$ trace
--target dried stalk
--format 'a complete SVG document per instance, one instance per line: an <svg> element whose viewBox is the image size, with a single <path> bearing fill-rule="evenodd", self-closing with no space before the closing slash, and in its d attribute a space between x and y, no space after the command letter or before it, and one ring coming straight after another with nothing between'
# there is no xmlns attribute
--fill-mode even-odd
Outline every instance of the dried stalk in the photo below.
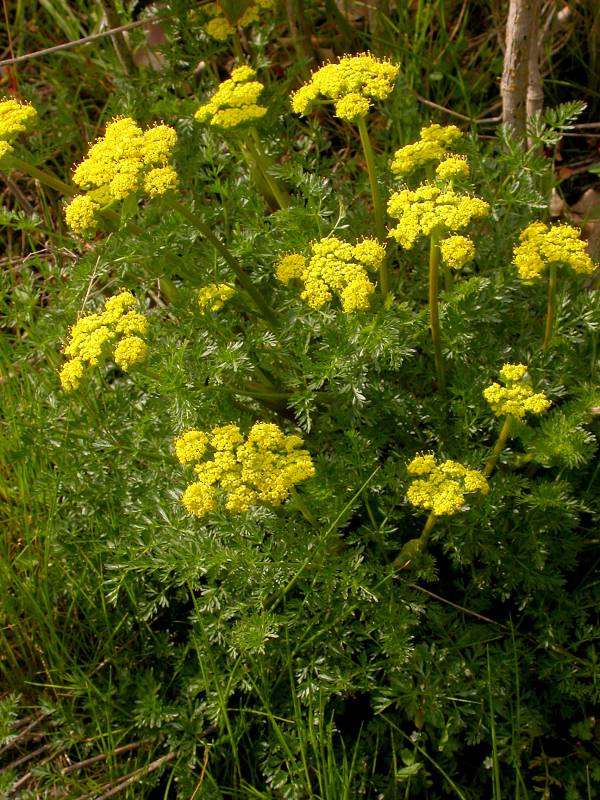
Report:
<svg viewBox="0 0 600 800"><path fill-rule="evenodd" d="M502 121L510 126L516 134L525 135L528 112L528 94L532 105L540 103L540 84L538 54L538 33L540 10L540 0L510 0L506 31L506 44L503 71L501 83L501 92L503 104Z"/></svg>

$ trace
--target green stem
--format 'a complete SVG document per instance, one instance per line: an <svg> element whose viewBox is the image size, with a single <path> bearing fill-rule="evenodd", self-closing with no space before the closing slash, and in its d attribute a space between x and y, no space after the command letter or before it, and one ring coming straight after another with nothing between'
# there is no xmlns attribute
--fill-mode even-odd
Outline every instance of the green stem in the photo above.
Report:
<svg viewBox="0 0 600 800"><path fill-rule="evenodd" d="M556 263L551 263L549 273L547 310L546 319L545 332L543 344L543 350L547 351L550 343L555 312L557 280L557 267Z"/></svg>
<svg viewBox="0 0 600 800"><path fill-rule="evenodd" d="M255 128L250 128L249 131L253 141L247 143L248 148L255 160L257 167L262 174L280 209L288 209L290 200L288 193L268 171L271 165L262 145L259 135Z"/></svg>
<svg viewBox="0 0 600 800"><path fill-rule="evenodd" d="M416 556L426 550L430 534L438 518L432 510L428 517L422 532L419 538L409 540L402 548L400 553L393 562L393 568L398 571L409 569Z"/></svg>
<svg viewBox="0 0 600 800"><path fill-rule="evenodd" d="M421 550L424 550L426 548L430 534L437 520L437 517L432 510L429 515L419 540L421 543Z"/></svg>
<svg viewBox="0 0 600 800"><path fill-rule="evenodd" d="M434 353L434 358L439 390L443 393L445 390L445 377L442 357L441 334L439 319L438 294L440 251L438 244L438 238L436 234L432 233L430 239L429 274L429 314Z"/></svg>
<svg viewBox="0 0 600 800"><path fill-rule="evenodd" d="M590 372L591 376L591 381L594 382L596 377L597 363L597 338L598 336L597 331L594 331L591 336L592 349L591 360L591 368Z"/></svg>
<svg viewBox="0 0 600 800"><path fill-rule="evenodd" d="M271 326L276 326L277 319L275 314L265 301L260 293L254 285L238 260L212 231L208 225L198 216L176 200L165 196L165 200L171 208L179 213L189 221L211 244L223 258L234 273L241 286L250 296L263 317Z"/></svg>
<svg viewBox="0 0 600 800"><path fill-rule="evenodd" d="M495 445L489 457L487 458L483 473L486 478L490 476L495 469L498 459L506 444L507 439L509 435L513 417L509 415L505 420Z"/></svg>
<svg viewBox="0 0 600 800"><path fill-rule="evenodd" d="M233 38L233 48L234 54L241 64L243 64L247 61L242 47L239 35L239 30L236 25L236 31Z"/></svg>
<svg viewBox="0 0 600 800"><path fill-rule="evenodd" d="M357 122L363 151L367 166L375 217L375 221L377 237L381 242L385 242L387 235L385 225L385 210L381 199L375 166L375 162L374 155L366 124L365 117L359 117ZM384 300L389 291L389 275L386 261L385 259L380 269L380 282L382 297Z"/></svg>
<svg viewBox="0 0 600 800"><path fill-rule="evenodd" d="M26 161L16 156L11 156L11 165L16 168L29 175L40 182L52 188L61 193L71 196L77 194L79 190L75 187L65 183L52 173L40 169L30 164Z"/></svg>

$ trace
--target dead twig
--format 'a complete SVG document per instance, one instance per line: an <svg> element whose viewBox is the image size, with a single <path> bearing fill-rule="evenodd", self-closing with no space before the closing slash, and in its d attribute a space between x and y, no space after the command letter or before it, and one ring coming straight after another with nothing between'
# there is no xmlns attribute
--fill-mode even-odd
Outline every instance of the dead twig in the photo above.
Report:
<svg viewBox="0 0 600 800"><path fill-rule="evenodd" d="M107 783L99 787L93 792L80 796L75 800L105 800L116 795L140 779L153 772L176 758L176 752L172 751L167 754L145 766L138 769L129 774L125 779L115 783Z"/></svg>
<svg viewBox="0 0 600 800"><path fill-rule="evenodd" d="M68 765L60 770L60 775L64 776L74 771L91 765L107 759L112 756L133 750L143 745L151 743L152 739L145 739L115 748L114 750L109 753L102 753L98 755L90 757L79 762Z"/></svg>

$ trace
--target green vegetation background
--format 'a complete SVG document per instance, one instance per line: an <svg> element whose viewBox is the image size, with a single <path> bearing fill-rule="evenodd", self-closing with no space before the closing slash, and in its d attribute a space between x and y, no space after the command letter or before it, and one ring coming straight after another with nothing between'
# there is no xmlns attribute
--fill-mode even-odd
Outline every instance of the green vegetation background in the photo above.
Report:
<svg viewBox="0 0 600 800"><path fill-rule="evenodd" d="M4 188L0 359L2 403L1 467L0 790L8 797L101 797L258 798L594 798L600 787L598 704L598 503L596 339L600 316L596 292L578 278L564 278L553 348L541 353L544 288L522 285L511 266L513 244L530 219L546 219L549 189L557 183L552 156L569 154L574 140L559 135L576 109L572 105L539 121L528 153L497 126L503 10L496 3L398 2L387 18L369 22L359 7L344 15L333 2L304 4L294 26L283 8L246 33L244 50L266 84L271 123L261 130L279 177L295 189L291 210L270 214L223 135L192 123L192 114L234 63L230 51L203 36L195 4L176 0L157 6L166 36L160 70L143 64L126 74L108 39L2 68L2 88L33 102L41 116L27 149L65 179L112 115L130 115L145 126L161 118L179 131L177 164L187 196L251 271L256 284L274 301L286 335L282 344L243 307L200 320L194 291L227 273L208 245L182 219L147 208L144 237L118 230L91 244L74 239L63 226L61 198L13 172ZM395 257L395 304L367 316L308 312L271 277L275 258L330 232L353 241L372 232L367 177L352 129L327 114L297 119L290 112L288 94L322 59L367 48L401 63L399 86L370 122L382 178L390 188L389 160L396 147L414 140L423 121L456 122L468 133L473 186L493 207L493 217L477 233L477 263L442 300L444 354L451 374L446 401L435 394L428 326L425 246ZM239 519L218 514L208 525L189 518L179 503L186 477L174 457L171 438L182 429L240 420L247 425L266 414L301 428L319 476L302 490L320 524L316 531L297 512L260 508ZM493 480L489 497L439 527L420 569L398 577L390 565L404 542L419 535L425 519L405 502L406 462L429 449L477 468L493 444L499 428L481 395L504 361L529 363L534 383L554 401L546 418L519 428ZM108 367L76 396L61 393L57 377L65 334L77 316L123 286L145 298L152 325L150 367L127 376ZM571 6L572 18L548 33L543 63L546 106L585 100L589 122L599 109L600 38L593 0ZM86 35L100 25L101 7L91 3L20 0L4 10L6 52L15 56ZM256 377L255 366L277 371L277 345L284 350L287 403L270 410L230 389ZM129 47L140 55L147 45L142 28L129 31ZM174 277L178 292L168 303L160 287L162 275Z"/></svg>

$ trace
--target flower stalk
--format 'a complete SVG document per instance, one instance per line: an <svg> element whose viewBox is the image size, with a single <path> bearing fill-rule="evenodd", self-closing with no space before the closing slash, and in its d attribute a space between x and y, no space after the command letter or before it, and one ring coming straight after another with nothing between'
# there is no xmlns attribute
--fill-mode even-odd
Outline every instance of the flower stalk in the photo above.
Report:
<svg viewBox="0 0 600 800"><path fill-rule="evenodd" d="M38 168L30 164L25 160L11 154L10 160L11 166L27 174L31 177L43 184L61 193L71 196L77 194L78 190L74 187L65 183L52 173Z"/></svg>
<svg viewBox="0 0 600 800"><path fill-rule="evenodd" d="M430 239L429 272L429 314L434 354L435 366L439 389L442 394L445 390L445 377L442 357L441 334L439 318L438 293L439 273L440 258L439 237L434 233L432 233Z"/></svg>
<svg viewBox="0 0 600 800"><path fill-rule="evenodd" d="M279 208L283 210L289 207L290 198L287 192L269 172L271 165L270 161L264 150L258 133L255 128L251 127L249 131L251 140L247 142L247 147L253 158L259 171L262 175Z"/></svg>
<svg viewBox="0 0 600 800"><path fill-rule="evenodd" d="M375 162L373 150L367 128L366 122L364 117L358 117L357 123L363 151L365 157L370 185L375 217L376 234L380 242L384 242L387 238L387 234L385 226L385 210L381 199L375 166ZM386 260L384 260L380 268L380 284L382 297L384 300L389 291L389 274Z"/></svg>
<svg viewBox="0 0 600 800"><path fill-rule="evenodd" d="M557 286L557 264L554 262L550 264L549 270L548 291L547 311L546 316L545 331L543 343L543 350L548 351L551 339L555 313Z"/></svg>
<svg viewBox="0 0 600 800"><path fill-rule="evenodd" d="M502 427L495 445L489 457L487 458L483 473L486 478L491 475L495 468L499 457L505 447L510 431L513 419L513 417L509 415L505 420Z"/></svg>

